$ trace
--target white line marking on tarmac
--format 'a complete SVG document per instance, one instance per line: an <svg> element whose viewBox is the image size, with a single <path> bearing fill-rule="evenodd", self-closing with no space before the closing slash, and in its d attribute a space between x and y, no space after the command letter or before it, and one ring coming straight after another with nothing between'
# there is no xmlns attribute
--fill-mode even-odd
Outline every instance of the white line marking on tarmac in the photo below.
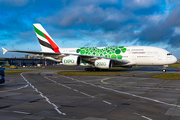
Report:
<svg viewBox="0 0 180 120"><path fill-rule="evenodd" d="M143 118L147 119L148 120L152 120L152 119L145 116L140 116Z"/></svg>
<svg viewBox="0 0 180 120"><path fill-rule="evenodd" d="M92 98L94 98L94 96L92 96L83 92L78 92L80 93Z"/></svg>
<svg viewBox="0 0 180 120"><path fill-rule="evenodd" d="M150 120L154 120L150 118L143 115L137 114L139 113L134 113L134 114L139 116L145 119Z"/></svg>
<svg viewBox="0 0 180 120"><path fill-rule="evenodd" d="M19 111L13 111L14 113L18 113L22 114L31 115L32 113L23 112Z"/></svg>
<svg viewBox="0 0 180 120"><path fill-rule="evenodd" d="M133 113L135 114L140 116L141 115L137 113Z"/></svg>
<svg viewBox="0 0 180 120"><path fill-rule="evenodd" d="M29 84L26 85L15 89L13 89L4 91L0 91L1 92L7 92L19 90L25 88L29 86Z"/></svg>
<svg viewBox="0 0 180 120"><path fill-rule="evenodd" d="M66 114L60 111L57 106L53 103L44 95L43 94L42 92L41 92L30 83L22 74L24 73L22 73L20 74L25 81L38 93L39 93L41 97L45 98L48 103L54 106L54 108L59 114L66 115Z"/></svg>
<svg viewBox="0 0 180 120"><path fill-rule="evenodd" d="M101 86L96 85L92 85L93 86L101 88L107 90L113 91L119 93L128 95L139 98L144 99L155 102L167 105L169 106L180 107L180 105L171 104L164 102L154 99L146 97L139 96L134 94L129 93L120 91L114 89L108 88ZM69 78L72 80L73 80L83 83L91 85L91 84L90 84L86 82L75 79ZM67 76L60 75L59 76L65 77Z"/></svg>
<svg viewBox="0 0 180 120"><path fill-rule="evenodd" d="M73 89L73 90L82 94L92 98L94 98L95 97L83 92L82 92L75 89ZM68 88L68 89L72 89L72 88L65 85L56 82L58 85L60 85L66 88ZM46 77L45 78L51 81L55 81L50 79ZM70 79L69 77L68 79ZM67 78L67 77L66 77ZM55 83L55 82L54 82Z"/></svg>
<svg viewBox="0 0 180 120"><path fill-rule="evenodd" d="M74 89L74 91L79 92L78 90Z"/></svg>
<svg viewBox="0 0 180 120"><path fill-rule="evenodd" d="M70 89L72 88L65 85L57 83L60 85L69 89Z"/></svg>
<svg viewBox="0 0 180 120"><path fill-rule="evenodd" d="M66 76L62 76L63 77L73 80L73 81L83 82L84 84L88 84L92 86L97 86L91 83L86 83L87 82L81 81L73 78L67 77ZM79 90L73 89L75 92L78 92L89 97L88 97L95 98L95 97L88 94L77 90ZM112 105L112 103L108 102L107 101L103 100L103 102L105 102L106 104ZM64 87L68 88L68 86L65 86L66 85L60 84L60 83L56 83ZM54 81L54 80L49 79L49 78L45 77L47 79L51 81ZM116 107L117 105L114 105ZM60 75L61 76L61 75ZM71 89L71 88L70 88Z"/></svg>
<svg viewBox="0 0 180 120"><path fill-rule="evenodd" d="M103 100L103 102L108 104L110 105L113 104L107 101Z"/></svg>

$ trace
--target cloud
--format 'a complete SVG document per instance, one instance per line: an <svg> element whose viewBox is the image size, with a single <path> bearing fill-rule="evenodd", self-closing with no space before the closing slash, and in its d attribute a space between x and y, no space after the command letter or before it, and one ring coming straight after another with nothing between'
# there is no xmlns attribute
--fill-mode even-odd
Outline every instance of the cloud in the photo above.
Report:
<svg viewBox="0 0 180 120"><path fill-rule="evenodd" d="M180 35L180 25L179 27L175 27L174 30L174 34L173 32L172 36Z"/></svg>
<svg viewBox="0 0 180 120"><path fill-rule="evenodd" d="M48 17L49 18L41 17L38 20L43 23L48 23L52 25L57 25L62 28L73 28L77 27L81 29L90 29L87 27L92 27L100 23L104 18L104 11L100 8L97 6L93 5L90 5L86 6L76 6L68 8L66 7L53 15Z"/></svg>
<svg viewBox="0 0 180 120"><path fill-rule="evenodd" d="M174 27L175 26L179 26L180 24L179 17L180 19L180 11L179 13L180 9L180 6L175 6L177 7L173 8L168 18L167 19L167 25L170 26Z"/></svg>
<svg viewBox="0 0 180 120"><path fill-rule="evenodd" d="M1 4L11 7L9 6L14 7L18 7L23 6L27 4L29 0L0 0L0 4Z"/></svg>
<svg viewBox="0 0 180 120"><path fill-rule="evenodd" d="M107 44L105 40L102 40L98 42L97 45L99 47L103 47L107 46Z"/></svg>
<svg viewBox="0 0 180 120"><path fill-rule="evenodd" d="M147 27L140 32L136 37L140 38L138 42L144 44L151 44L159 42L168 41L169 45L173 47L180 47L180 44L174 44L180 40L178 37L179 36L174 36L174 27L176 26L180 26L180 21L178 19L180 16L180 12L179 14L180 8L180 6L176 6L178 7L173 8L171 12L169 14L166 19L162 19L164 20L158 22L158 24L152 25Z"/></svg>
<svg viewBox="0 0 180 120"><path fill-rule="evenodd" d="M102 29L105 31L113 31L120 30L118 29L123 25L127 24L129 20L132 20L134 16L133 15L131 12L127 11L120 11L113 7L114 8L108 8L104 9L99 6L94 4L90 4L90 5L81 6L77 5L79 6L66 7L62 9L56 13L50 16L46 17L41 17L37 19L42 23L60 27L58 28L61 29L72 29L95 30Z"/></svg>
<svg viewBox="0 0 180 120"><path fill-rule="evenodd" d="M180 35L176 35L178 36L173 36L169 42L169 45L173 48L179 48L180 46L180 41L179 43L180 39Z"/></svg>
<svg viewBox="0 0 180 120"><path fill-rule="evenodd" d="M180 24L175 22L172 20L177 19L176 15L179 7L173 8L171 12L163 11L159 3L163 2L154 0L147 2L143 0L131 0L129 1L122 1L124 6L120 5L117 1L110 1L112 5L108 6L106 3L96 2L94 1L80 2L80 4L70 3L68 7L63 8L54 14L47 17L41 17L37 20L45 24L56 26L56 29L61 29L62 33L64 29L64 31L75 39L82 39L86 37L91 38L97 39L101 42L102 39L108 39L116 44L122 41L130 42L135 39L137 40L137 44L147 45L154 44L158 42L166 41L166 42L170 40L174 31L173 24L177 25ZM93 34L91 35L77 36L76 37L75 32L80 31L78 30L83 30L88 32L95 31L92 33L97 33L97 30L102 30L100 36L107 34L111 34L111 38L106 38L98 39L97 35ZM118 4L122 7L113 7L114 3ZM131 6L128 4L131 3ZM71 33L70 31L71 28Z"/></svg>
<svg viewBox="0 0 180 120"><path fill-rule="evenodd" d="M29 31L21 32L17 34L14 34L13 37L15 38L19 38L17 42L16 40L16 44L23 44L28 43L32 43L38 40L37 39L34 29L33 31Z"/></svg>
<svg viewBox="0 0 180 120"><path fill-rule="evenodd" d="M54 40L58 43L62 43L63 47L86 46L96 46L117 45L121 43L131 45L157 45L161 43L164 44L162 47L166 46L178 48L180 46L178 40L179 42L180 29L179 31L180 23L179 19L180 17L179 10L180 12L180 4L179 0L158 0L160 1L154 0L102 0L104 1L96 0L77 0L73 1L69 0L55 0L51 1L47 0L42 1L28 0L10 0L8 1L0 0L0 34L1 42L8 47L14 45L18 46L22 46L22 48L26 45L36 43L37 39L32 26L33 23L41 23ZM4 44L8 42L11 44ZM21 43L25 44L23 47ZM75 43L69 45L70 43Z"/></svg>
<svg viewBox="0 0 180 120"><path fill-rule="evenodd" d="M129 9L135 10L145 8L150 8L150 7L158 4L160 2L156 0L122 0L122 4Z"/></svg>

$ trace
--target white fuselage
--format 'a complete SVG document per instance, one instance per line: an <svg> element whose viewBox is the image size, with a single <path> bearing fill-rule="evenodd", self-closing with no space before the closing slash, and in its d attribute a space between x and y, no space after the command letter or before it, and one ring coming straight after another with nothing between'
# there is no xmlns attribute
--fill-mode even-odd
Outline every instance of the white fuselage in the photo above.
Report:
<svg viewBox="0 0 180 120"><path fill-rule="evenodd" d="M167 65L175 63L177 60L178 59L174 56L170 54L171 53L163 49L155 47L139 46L137 47L127 47L127 52L123 54L121 55L123 55L123 59L126 59L131 61L132 62L128 64L143 65Z"/></svg>
<svg viewBox="0 0 180 120"><path fill-rule="evenodd" d="M124 65L124 66L131 65L167 65L175 63L177 60L178 59L167 51L163 49L155 47L143 46L130 46L125 48L127 49L125 53L121 53L122 57L123 60L127 60L131 62L129 63ZM61 53L67 53L76 54L80 54L75 51L79 48L60 48ZM98 49L102 49L105 47L98 47Z"/></svg>

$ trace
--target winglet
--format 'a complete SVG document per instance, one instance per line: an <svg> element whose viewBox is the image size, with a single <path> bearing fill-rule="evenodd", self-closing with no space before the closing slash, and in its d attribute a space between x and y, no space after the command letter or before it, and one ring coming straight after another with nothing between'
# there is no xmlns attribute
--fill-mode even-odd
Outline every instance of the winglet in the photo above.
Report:
<svg viewBox="0 0 180 120"><path fill-rule="evenodd" d="M3 55L4 54L8 51L2 47L3 51Z"/></svg>

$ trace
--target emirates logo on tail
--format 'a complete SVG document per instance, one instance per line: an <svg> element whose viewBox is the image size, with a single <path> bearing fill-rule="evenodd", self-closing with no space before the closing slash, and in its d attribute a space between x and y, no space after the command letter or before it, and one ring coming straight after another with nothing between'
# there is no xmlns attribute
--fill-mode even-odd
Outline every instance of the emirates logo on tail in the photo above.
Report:
<svg viewBox="0 0 180 120"><path fill-rule="evenodd" d="M42 49L42 51L51 52L48 50L52 50L56 53L60 53L59 48L49 35L45 30L40 24L33 24L34 28L40 44Z"/></svg>
<svg viewBox="0 0 180 120"><path fill-rule="evenodd" d="M59 48L54 42L54 41L50 39L47 35L44 34L44 35L52 47L54 52L56 53L60 53Z"/></svg>

